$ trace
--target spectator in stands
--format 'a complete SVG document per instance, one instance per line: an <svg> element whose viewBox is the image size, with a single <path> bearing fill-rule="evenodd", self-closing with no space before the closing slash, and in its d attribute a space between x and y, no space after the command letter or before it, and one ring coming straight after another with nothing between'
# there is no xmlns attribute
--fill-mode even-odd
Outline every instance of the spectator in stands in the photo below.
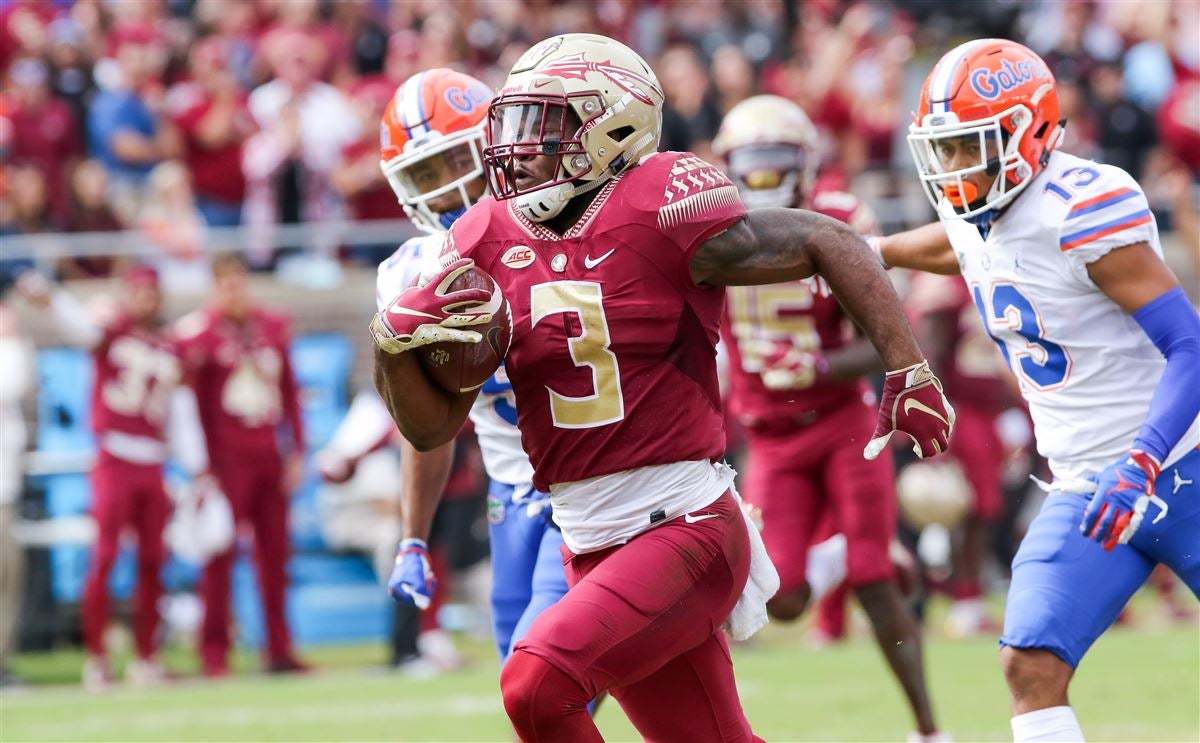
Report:
<svg viewBox="0 0 1200 743"><path fill-rule="evenodd" d="M15 645L24 586L24 550L15 537L14 526L19 514L19 502L23 487L23 461L26 443L26 429L21 407L25 396L34 386L34 348L22 331L16 312L0 299L0 369L5 370L0 376L0 458L6 463L0 469L0 688L20 683L20 679L10 671L8 660ZM6 280L0 290L6 291L8 284Z"/></svg>
<svg viewBox="0 0 1200 743"><path fill-rule="evenodd" d="M242 90L249 90L259 83L266 72L261 74L257 67L259 38L257 4L246 2L228 2L224 0L198 0L195 9L195 17L200 26L211 30L213 35L223 40L226 54L225 64Z"/></svg>
<svg viewBox="0 0 1200 743"><path fill-rule="evenodd" d="M140 187L155 164L174 155L179 147L172 128L151 104L152 98L144 93L161 71L156 65L155 37L131 29L116 50L118 79L113 82L114 87L99 92L92 101L88 121L89 153L101 162L109 172L113 206L124 219L132 219L140 197Z"/></svg>
<svg viewBox="0 0 1200 743"><path fill-rule="evenodd" d="M697 52L691 46L677 45L666 50L655 67L665 94L663 117L664 130L662 148L666 150L692 151L701 156L707 151L720 123L721 115L710 93L709 74Z"/></svg>
<svg viewBox="0 0 1200 743"><path fill-rule="evenodd" d="M1137 177L1141 175L1147 153L1157 140L1157 132L1154 120L1146 111L1127 99L1125 93L1122 67L1118 62L1097 64L1092 70L1089 80L1094 98L1093 105L1096 111L1097 143L1101 150L1102 161L1121 168Z"/></svg>
<svg viewBox="0 0 1200 743"><path fill-rule="evenodd" d="M107 201L107 173L97 160L81 160L71 172L68 216L65 225L67 232L105 232L123 230L125 227L110 208ZM63 279L96 278L109 276L113 272L114 260L109 256L74 255L61 258L57 266L58 275Z"/></svg>
<svg viewBox="0 0 1200 743"><path fill-rule="evenodd" d="M137 226L162 250L147 261L158 271L164 290L169 293L199 294L207 290L211 282L209 257L206 253L206 223L197 207L188 170L179 161L170 160L158 164L150 173L145 185L142 205L139 211Z"/></svg>
<svg viewBox="0 0 1200 743"><path fill-rule="evenodd" d="M716 105L722 116L738 103L756 93L755 75L753 66L740 47L732 44L724 44L714 52L712 63L712 79L716 97Z"/></svg>
<svg viewBox="0 0 1200 743"><path fill-rule="evenodd" d="M82 155L82 142L72 110L67 103L53 96L49 86L49 69L40 58L24 57L16 60L9 68L7 91L10 95L10 116L13 128L11 145L8 153L9 161L33 165L43 173L50 209L58 221L65 217L67 206L67 174L75 159Z"/></svg>
<svg viewBox="0 0 1200 743"><path fill-rule="evenodd" d="M343 148L360 137L361 125L344 93L319 79L325 53L315 38L295 30L278 36L271 55L276 78L254 90L249 99L250 110L260 131L247 142L243 157L243 168L247 181L248 193L243 221L256 228L251 239L252 260L257 263L268 260L272 225L329 220L342 216L344 206L330 183L330 173L340 160ZM332 250L332 244L318 247Z"/></svg>
<svg viewBox="0 0 1200 743"><path fill-rule="evenodd" d="M334 187L346 203L348 216L356 220L403 219L405 215L386 181L380 168L378 126L381 116L397 86L384 76L362 79L352 90L352 106L362 121L362 136L356 141L345 146L339 164L331 173L331 179ZM394 243L357 248L351 251L352 257L372 266L378 265L395 247Z"/></svg>
<svg viewBox="0 0 1200 743"><path fill-rule="evenodd" d="M287 520L290 494L299 484L303 469L304 437L297 383L289 358L289 320L258 305L250 296L246 265L238 254L221 254L212 261L213 289L210 306L184 318L178 324L187 376L195 388L213 471L232 508L236 523L252 531L266 628L265 669L271 673L303 672L309 667L295 657L285 611L289 549ZM212 559L204 569L201 591L205 607L199 649L203 673L212 678L229 674L231 573L236 547L232 547ZM289 447L281 452L276 429L286 425L290 430Z"/></svg>
<svg viewBox="0 0 1200 743"><path fill-rule="evenodd" d="M254 123L246 104L246 97L239 88L229 64L231 45L220 37L208 37L194 46L191 55L192 81L179 85L172 92L175 112L173 119L180 132L184 160L192 176L197 206L208 225L215 227L240 225L245 182L241 169L243 143L254 133Z"/></svg>
<svg viewBox="0 0 1200 743"><path fill-rule="evenodd" d="M50 209L45 178L42 171L34 165L9 166L5 179L7 194L6 201L9 213L8 218L0 228L0 234L36 234L56 231L58 226L53 219Z"/></svg>
<svg viewBox="0 0 1200 743"><path fill-rule="evenodd" d="M70 106L80 134L80 145L83 141L82 125L87 119L88 105L95 90L95 85L92 74L92 64L88 54L85 28L71 17L58 17L48 26L49 38L46 60L50 68L51 88L56 95Z"/></svg>

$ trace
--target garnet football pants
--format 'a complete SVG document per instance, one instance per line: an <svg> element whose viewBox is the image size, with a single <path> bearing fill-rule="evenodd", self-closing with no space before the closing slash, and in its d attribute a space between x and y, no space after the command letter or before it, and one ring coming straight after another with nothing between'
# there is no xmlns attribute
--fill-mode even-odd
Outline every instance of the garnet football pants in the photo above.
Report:
<svg viewBox="0 0 1200 743"><path fill-rule="evenodd" d="M691 521L681 516L638 536L624 545L576 556L563 546L569 591L559 602L546 609L533 623L527 635L517 643L500 676L505 707L522 741L599 741L599 734L587 713L587 703L599 693L608 689L646 741L746 741L754 740L738 699L728 646L719 628L737 601L749 575L750 543L740 508L728 492L706 507L692 512L689 517L717 516Z"/></svg>
<svg viewBox="0 0 1200 743"><path fill-rule="evenodd" d="M133 614L133 631L139 657L148 658L155 654L155 635L159 619L157 606L162 590L160 573L165 557L163 531L171 509L171 503L164 489L162 465L144 465L129 463L101 450L91 473L92 495L92 514L97 526L97 538L92 554L82 601L82 617L85 642L88 652L94 655L104 655L103 635L109 616L108 580L119 550L121 532L132 526L137 538L137 583Z"/></svg>
<svg viewBox="0 0 1200 743"><path fill-rule="evenodd" d="M995 521L1003 511L1003 485L1004 448L996 430L997 413L964 405L957 405L954 433L948 453L959 462L974 494L972 513L984 521Z"/></svg>
<svg viewBox="0 0 1200 743"><path fill-rule="evenodd" d="M253 528L255 558L262 598L267 640L266 653L269 662L288 660L291 656L291 641L285 614L286 573L289 550L287 521L289 497L281 490L282 464L276 452L228 453L213 462L214 473L231 505L238 527L248 524ZM201 659L206 669L217 670L225 668L230 644L231 571L237 545L236 543L223 553L213 558L204 569L202 589L205 610L201 633Z"/></svg>
<svg viewBox="0 0 1200 743"><path fill-rule="evenodd" d="M862 451L875 426L875 411L856 401L823 416L818 422L785 433L748 431L748 474L743 492L746 501L761 508L763 523L762 537L767 550L780 575L782 593L804 585L808 548L819 540L816 531L824 514L832 523L832 533L844 533L847 541L847 583L854 587L892 578L893 570L887 548L895 530L896 514L893 465L890 450L885 449L875 461L864 460Z"/></svg>

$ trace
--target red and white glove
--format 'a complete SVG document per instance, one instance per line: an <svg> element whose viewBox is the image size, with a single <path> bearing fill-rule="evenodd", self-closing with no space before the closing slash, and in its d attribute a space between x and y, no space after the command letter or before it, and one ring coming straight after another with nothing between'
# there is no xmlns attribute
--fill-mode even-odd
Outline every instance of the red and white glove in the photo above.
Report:
<svg viewBox="0 0 1200 743"><path fill-rule="evenodd" d="M460 276L475 266L471 259L459 259L449 265L425 284L408 288L387 307L376 314L370 326L370 331L377 346L386 353L396 354L426 345L443 342L478 343L483 339L480 333L462 328L490 323L493 315L489 312L471 312L491 300L491 292L481 288L450 291L449 287Z"/></svg>
<svg viewBox="0 0 1200 743"><path fill-rule="evenodd" d="M886 374L876 428L864 451L864 458L874 460L887 445L893 433L898 431L908 435L914 440L913 452L920 458L935 456L948 448L956 413L942 391L941 381L931 372L927 360Z"/></svg>
<svg viewBox="0 0 1200 743"><path fill-rule="evenodd" d="M762 340L753 342L757 345L747 347L746 357L754 356L755 362L746 361L743 365L746 371L759 374L765 387L772 390L803 389L810 387L821 377L828 372L829 364L822 354L799 350L791 340Z"/></svg>

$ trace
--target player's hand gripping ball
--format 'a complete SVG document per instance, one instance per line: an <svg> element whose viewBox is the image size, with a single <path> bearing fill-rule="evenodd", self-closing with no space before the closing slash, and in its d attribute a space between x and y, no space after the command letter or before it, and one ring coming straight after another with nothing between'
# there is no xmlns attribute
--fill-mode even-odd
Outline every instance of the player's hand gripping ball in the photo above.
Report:
<svg viewBox="0 0 1200 743"><path fill-rule="evenodd" d="M415 352L431 380L446 391L456 393L477 389L496 371L508 350L512 334L512 323L509 305L496 282L469 259L460 259L450 264L426 283L406 289L387 307L376 315L371 325L371 332L377 346L386 353Z"/></svg>

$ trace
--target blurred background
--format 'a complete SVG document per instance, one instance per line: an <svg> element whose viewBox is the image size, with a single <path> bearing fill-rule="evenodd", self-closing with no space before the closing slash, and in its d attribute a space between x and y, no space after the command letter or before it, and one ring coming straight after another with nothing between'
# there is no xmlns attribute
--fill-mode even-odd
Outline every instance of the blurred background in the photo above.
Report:
<svg viewBox="0 0 1200 743"><path fill-rule="evenodd" d="M885 2L712 0L476 1L276 0L0 0L0 279L7 329L36 346L36 379L15 402L29 434L23 461L5 449L3 468L21 467L24 477L17 504L25 563L17 640L18 658L79 645L78 602L89 553L87 472L93 447L88 421L90 359L84 351L63 347L62 331L10 291L17 276L30 268L52 276L85 301L104 301L123 265L143 261L157 268L166 294L166 316L172 321L209 300L211 256L229 249L243 254L251 268L250 290L261 302L285 310L294 320L293 360L302 389L309 457L325 446L356 393L371 389L368 326L377 264L416 231L399 208L378 167L378 119L396 86L418 70L442 66L469 72L497 88L516 57L537 39L584 29L621 39L642 54L656 71L667 96L662 149L694 151L705 159L723 114L750 94L775 93L801 103L822 132L822 181L855 194L870 204L885 234L925 223L934 216L915 179L904 136L922 81L941 54L970 37L1001 36L1024 42L1044 57L1057 77L1060 103L1068 121L1065 151L1121 166L1140 180L1155 213L1169 261L1195 302L1200 252L1200 1L1135 2L1078 0L959 2L916 0ZM369 546L344 543L323 528L342 503L310 465L292 501L289 618L302 649L326 643L385 642L393 626L389 602L374 580ZM462 589L453 589L440 621L450 631L486 635L486 578L479 578L485 489L478 458L466 445L455 485L459 527L446 555ZM1039 467L1026 444L1016 443L1005 518L986 570L989 588L1002 589L1009 557L1034 501L1022 478ZM162 610L169 641L187 644L196 624L195 569L173 560L164 575L169 591ZM263 640L252 572L243 559L235 573L234 604L240 646L252 650ZM133 559L124 553L112 580L118 602L130 596ZM36 662L17 664L37 680ZM935 543L929 559L948 559Z"/></svg>

